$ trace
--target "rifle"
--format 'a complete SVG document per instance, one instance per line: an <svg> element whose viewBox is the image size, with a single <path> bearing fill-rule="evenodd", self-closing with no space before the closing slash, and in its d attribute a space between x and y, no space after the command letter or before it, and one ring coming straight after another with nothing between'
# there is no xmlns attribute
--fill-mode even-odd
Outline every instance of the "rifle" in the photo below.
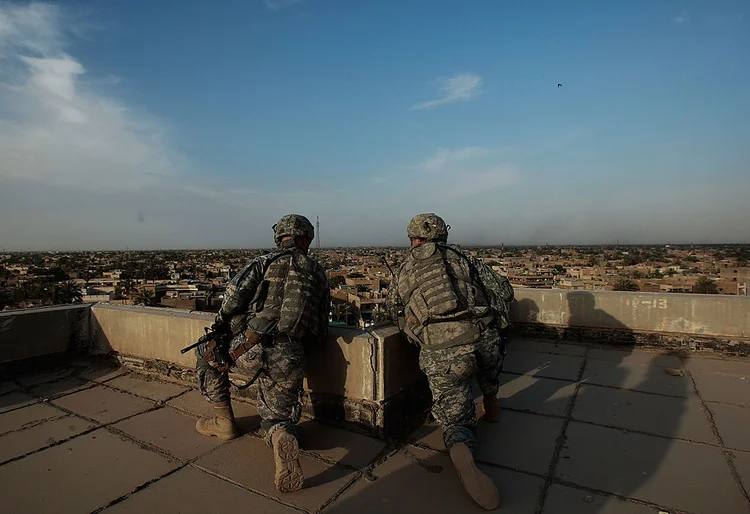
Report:
<svg viewBox="0 0 750 514"><path fill-rule="evenodd" d="M381 257L383 261L391 275L391 276L395 277L395 275L385 256L383 255L381 255Z"/></svg>
<svg viewBox="0 0 750 514"><path fill-rule="evenodd" d="M197 347L202 344L207 343L213 340L220 340L227 337L226 332L219 330L212 330L207 327L204 327L205 335L201 336L195 343L188 346L182 349L179 353L183 354Z"/></svg>

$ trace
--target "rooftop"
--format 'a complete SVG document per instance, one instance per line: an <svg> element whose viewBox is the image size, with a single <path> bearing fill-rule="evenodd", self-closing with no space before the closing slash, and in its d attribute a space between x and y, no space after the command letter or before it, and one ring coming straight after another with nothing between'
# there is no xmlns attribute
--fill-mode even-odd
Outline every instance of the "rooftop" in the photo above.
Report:
<svg viewBox="0 0 750 514"><path fill-rule="evenodd" d="M301 423L302 464L306 477L304 490L282 496L273 488L271 452L260 437L258 416L251 404L236 400L235 409L246 434L228 443L200 436L193 430L195 419L210 409L199 393L183 384L161 381L81 358L47 369L24 373L0 382L0 490L5 512L64 513L169 512L200 513L238 510L270 513L293 512L482 512L463 492L435 426L422 426L403 443L390 443L308 419ZM496 481L503 498L502 513L640 514L655 513L733 514L750 512L750 360L702 353L684 354L516 338L503 366L501 397L504 410L499 424L479 423L477 457L482 468Z"/></svg>

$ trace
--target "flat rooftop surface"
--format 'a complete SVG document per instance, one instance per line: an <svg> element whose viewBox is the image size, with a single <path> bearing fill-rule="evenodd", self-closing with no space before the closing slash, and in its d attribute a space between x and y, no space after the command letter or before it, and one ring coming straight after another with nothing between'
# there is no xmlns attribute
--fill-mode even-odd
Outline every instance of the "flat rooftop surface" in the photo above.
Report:
<svg viewBox="0 0 750 514"><path fill-rule="evenodd" d="M230 443L200 436L194 430L195 418L212 410L195 389L81 361L0 382L0 496L3 513L77 513L210 512L441 513L482 512L463 491L435 426L425 426L413 433L409 442L399 447L353 432L308 420L300 423L305 489L281 495L273 487L273 455L260 436L258 414L249 403L235 402L235 411L246 434ZM656 513L732 514L750 512L750 361L734 358L665 355L639 350L623 350L517 339L503 366L501 394L503 411L500 423L479 422L477 460L501 489L503 513L639 514Z"/></svg>

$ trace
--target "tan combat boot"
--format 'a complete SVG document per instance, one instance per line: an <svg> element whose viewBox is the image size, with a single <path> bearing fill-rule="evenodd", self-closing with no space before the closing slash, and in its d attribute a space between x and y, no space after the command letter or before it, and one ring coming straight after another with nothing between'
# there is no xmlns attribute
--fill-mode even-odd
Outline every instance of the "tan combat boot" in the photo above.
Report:
<svg viewBox="0 0 750 514"><path fill-rule="evenodd" d="M461 481L465 489L476 503L486 510L493 510L499 507L500 503L500 495L493 481L476 466L472 453L466 445L461 442L452 446L450 450L450 457L459 475Z"/></svg>
<svg viewBox="0 0 750 514"><path fill-rule="evenodd" d="M225 440L230 440L240 436L240 430L236 424L230 401L213 404L215 417L199 419L196 423L196 431L202 435L209 436L215 436L220 439Z"/></svg>
<svg viewBox="0 0 750 514"><path fill-rule="evenodd" d="M272 435L272 442L276 469L275 474L275 484L278 491L283 492L292 492L301 489L304 481L304 475L299 460L299 446L296 437L284 428L279 428Z"/></svg>
<svg viewBox="0 0 750 514"><path fill-rule="evenodd" d="M495 423L500 421L501 408L498 401L496 397L492 396L483 396L484 416L483 418L485 421Z"/></svg>

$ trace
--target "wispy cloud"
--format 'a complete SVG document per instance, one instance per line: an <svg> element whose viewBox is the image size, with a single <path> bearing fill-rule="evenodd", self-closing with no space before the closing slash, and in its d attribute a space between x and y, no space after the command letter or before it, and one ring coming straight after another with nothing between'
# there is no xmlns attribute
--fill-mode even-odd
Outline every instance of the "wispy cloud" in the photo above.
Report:
<svg viewBox="0 0 750 514"><path fill-rule="evenodd" d="M681 25L687 23L691 19L686 11L683 11L683 12L676 16L672 19L672 23L676 25Z"/></svg>
<svg viewBox="0 0 750 514"><path fill-rule="evenodd" d="M472 73L463 73L452 76L435 79L434 83L439 87L440 95L438 98L415 105L410 110L416 110L430 108L445 104L461 101L466 101L482 93L481 87L484 80L480 76Z"/></svg>
<svg viewBox="0 0 750 514"><path fill-rule="evenodd" d="M275 11L294 5L303 1L304 0L263 0L268 9Z"/></svg>
<svg viewBox="0 0 750 514"><path fill-rule="evenodd" d="M439 148L435 154L418 163L415 168L425 171L433 171L440 170L451 164L474 159L488 155L494 151L490 149L476 146L471 146L455 150L451 150L443 148Z"/></svg>

